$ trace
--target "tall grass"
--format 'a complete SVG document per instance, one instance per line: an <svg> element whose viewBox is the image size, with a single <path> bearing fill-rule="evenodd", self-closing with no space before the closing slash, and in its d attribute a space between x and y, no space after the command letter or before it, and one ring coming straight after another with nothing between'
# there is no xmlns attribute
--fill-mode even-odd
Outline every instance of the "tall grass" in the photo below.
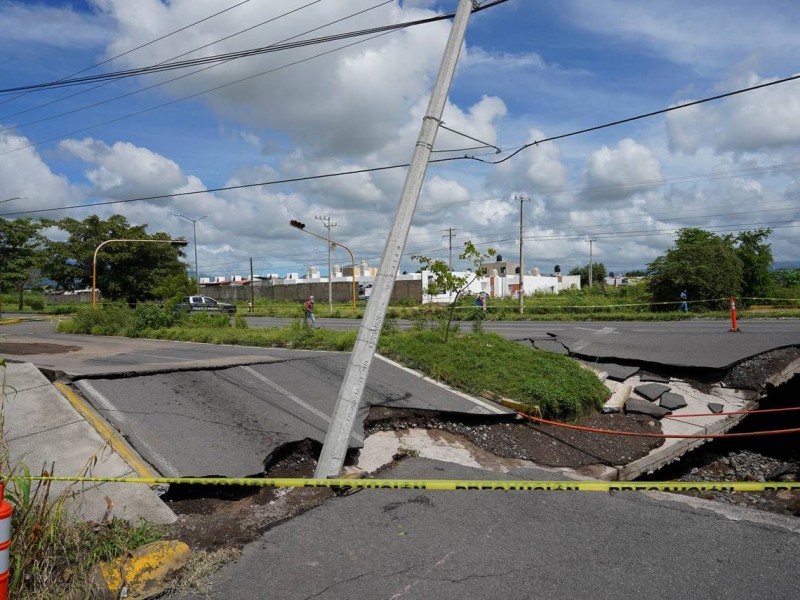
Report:
<svg viewBox="0 0 800 600"><path fill-rule="evenodd" d="M66 598L85 599L102 598L92 569L100 561L109 561L147 543L162 539L167 529L144 521L133 523L116 518L105 518L98 522L83 522L74 520L68 513L68 503L82 492L73 485L56 494L52 491L50 481L31 481L29 468L25 463L11 461L4 431L4 412L0 406L0 472L5 485L5 499L12 504L9 598L16 600L62 600ZM4 379L2 383L2 406L13 397ZM38 473L44 476L54 473L56 464L52 463ZM89 469L94 463L91 458L85 468Z"/></svg>

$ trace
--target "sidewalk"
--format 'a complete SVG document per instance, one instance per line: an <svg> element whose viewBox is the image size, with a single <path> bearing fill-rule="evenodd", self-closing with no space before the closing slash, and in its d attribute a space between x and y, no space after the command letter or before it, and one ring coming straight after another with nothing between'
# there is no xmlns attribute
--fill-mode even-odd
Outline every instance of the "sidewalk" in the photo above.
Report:
<svg viewBox="0 0 800 600"><path fill-rule="evenodd" d="M129 448L121 444L121 436L107 436L115 438L113 448L96 429L98 423L92 423L92 413L80 413L79 408L87 408L77 396L70 401L31 363L8 363L0 368L0 378L4 382L2 399L3 425L9 456L9 463L13 466L27 465L32 475L40 474L42 469L49 470L54 462L54 476L131 477L158 476L143 464ZM157 523L172 523L177 517L148 486L140 484L106 483L68 484L64 482L53 482L51 489L51 498L70 487L72 493L66 507L74 518L84 520L99 520L113 516L135 521L140 518Z"/></svg>

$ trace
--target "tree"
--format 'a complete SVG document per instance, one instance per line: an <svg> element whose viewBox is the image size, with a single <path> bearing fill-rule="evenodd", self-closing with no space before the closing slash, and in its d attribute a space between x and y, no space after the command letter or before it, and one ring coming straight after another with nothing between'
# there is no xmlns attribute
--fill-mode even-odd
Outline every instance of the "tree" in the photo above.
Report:
<svg viewBox="0 0 800 600"><path fill-rule="evenodd" d="M745 297L749 298L770 296L772 289L772 279L770 270L773 262L773 258L770 245L763 242L773 231L769 228L760 228L753 231L742 231L736 237L727 236L733 244L737 255L742 264L742 279L741 294Z"/></svg>
<svg viewBox="0 0 800 600"><path fill-rule="evenodd" d="M655 301L678 303L680 292L685 289L690 300L703 300L722 299L740 295L742 280L742 264L737 254L731 239L721 237L698 228L686 228L679 231L674 246L647 266L649 279L648 284L650 293Z"/></svg>
<svg viewBox="0 0 800 600"><path fill-rule="evenodd" d="M599 283L603 283L606 276L606 268L603 262L592 263L592 279L593 285ZM589 266L588 264L582 267L576 266L571 269L568 274L571 275L580 275L582 287L587 287L589 284Z"/></svg>
<svg viewBox="0 0 800 600"><path fill-rule="evenodd" d="M496 251L490 247L485 254L481 254L470 240L464 243L464 250L459 256L459 260L469 260L474 267L472 276L457 276L444 261L432 259L421 255L415 255L411 258L421 263L422 269L431 271L433 276L426 291L429 295L434 295L446 293L455 294L451 302L445 329L444 338L445 344L449 337L450 327L458 301L459 297L478 276L483 262L487 259L496 256Z"/></svg>
<svg viewBox="0 0 800 600"><path fill-rule="evenodd" d="M24 305L24 288L26 284L31 283L43 261L44 255L42 248L45 239L40 232L44 225L29 218L23 218L12 220L0 219L0 286L6 289L10 288L16 291L19 297L18 310L22 310Z"/></svg>
<svg viewBox="0 0 800 600"><path fill-rule="evenodd" d="M101 290L104 297L113 300L124 300L130 303L156 298L156 288L173 277L179 276L188 279L185 265L180 260L184 255L179 249L166 243L162 244L126 242L103 245L97 256L96 269L97 289ZM91 286L94 252L102 242L113 239L150 240L168 240L172 237L162 231L149 236L146 232L147 225L131 226L123 215L113 215L106 222L94 214L81 221L69 218L50 223L69 234L65 242L50 241L47 246L49 256L44 268L46 275L55 280L62 289L79 289Z"/></svg>

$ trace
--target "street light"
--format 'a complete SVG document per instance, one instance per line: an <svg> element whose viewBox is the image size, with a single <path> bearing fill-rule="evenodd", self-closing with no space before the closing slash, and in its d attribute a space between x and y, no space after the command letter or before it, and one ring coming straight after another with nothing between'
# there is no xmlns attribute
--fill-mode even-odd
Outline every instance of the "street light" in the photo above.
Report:
<svg viewBox="0 0 800 600"><path fill-rule="evenodd" d="M329 238L324 237L309 231L305 230L305 224L294 219L289 222L290 226L323 240L334 246L338 246L346 250L350 256L351 260L352 290L352 308L354 315L356 312L356 290L355 267L354 257L350 249L346 246ZM329 269L329 282L332 274Z"/></svg>
<svg viewBox="0 0 800 600"><path fill-rule="evenodd" d="M92 273L92 290L91 294L92 298L92 308L94 311L96 304L96 269L97 255L100 249L105 245L113 242L136 243L167 243L176 246L182 247L188 245L188 241L184 240L176 240L172 239L168 240L144 239L109 239L99 244L95 250L93 258Z"/></svg>
<svg viewBox="0 0 800 600"><path fill-rule="evenodd" d="M207 215L201 217L196 219L192 219L181 214L177 214L174 216L180 217L192 222L193 226L193 240L195 260L195 270L196 292L199 293L199 283L198 260L197 255L196 232L196 223L202 219L207 218Z"/></svg>

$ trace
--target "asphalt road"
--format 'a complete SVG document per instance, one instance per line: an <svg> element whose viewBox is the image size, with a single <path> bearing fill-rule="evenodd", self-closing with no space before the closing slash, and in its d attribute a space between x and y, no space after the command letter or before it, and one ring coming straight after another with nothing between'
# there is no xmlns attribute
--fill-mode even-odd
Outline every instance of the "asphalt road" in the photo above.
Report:
<svg viewBox="0 0 800 600"><path fill-rule="evenodd" d="M632 362L683 368L720 370L729 368L742 360L776 348L800 345L800 320L788 319L749 319L738 322L738 332L732 332L730 321L699 319L689 319L680 321L646 322L610 321L547 322L537 321L487 321L482 325L484 329L514 340L528 340L538 347L548 350L565 349L573 355L592 361L611 362ZM353 319L323 319L319 319L322 327L339 330L356 329L361 321ZM277 327L287 325L292 319L249 317L248 321L252 327ZM461 322L461 330L468 331L471 327L471 322ZM410 321L399 321L400 328L412 327Z"/></svg>
<svg viewBox="0 0 800 600"><path fill-rule="evenodd" d="M800 550L800 524L794 519L766 514L757 522L752 512L697 500L694 506L676 500L674 495L622 492L503 492L395 490L370 490L333 500L273 528L246 549L242 558L213 575L210 595L175 595L173 600L216 598L305 600L396 599L570 599L614 600L622 598L670 599L749 598L797 598L797 557ZM501 475L414 457L381 477L475 479L553 479L553 474L531 468Z"/></svg>
<svg viewBox="0 0 800 600"><path fill-rule="evenodd" d="M173 477L213 475L239 477L262 473L264 460L280 445L309 438L323 442L346 368L349 353L257 348L111 337L57 334L52 324L45 321L4 326L0 354L10 360L32 362L39 367L72 380L79 391L161 475ZM357 423L361 423L371 405L496 415L509 410L446 389L386 360L374 360ZM360 424L351 441L353 448L363 445Z"/></svg>

